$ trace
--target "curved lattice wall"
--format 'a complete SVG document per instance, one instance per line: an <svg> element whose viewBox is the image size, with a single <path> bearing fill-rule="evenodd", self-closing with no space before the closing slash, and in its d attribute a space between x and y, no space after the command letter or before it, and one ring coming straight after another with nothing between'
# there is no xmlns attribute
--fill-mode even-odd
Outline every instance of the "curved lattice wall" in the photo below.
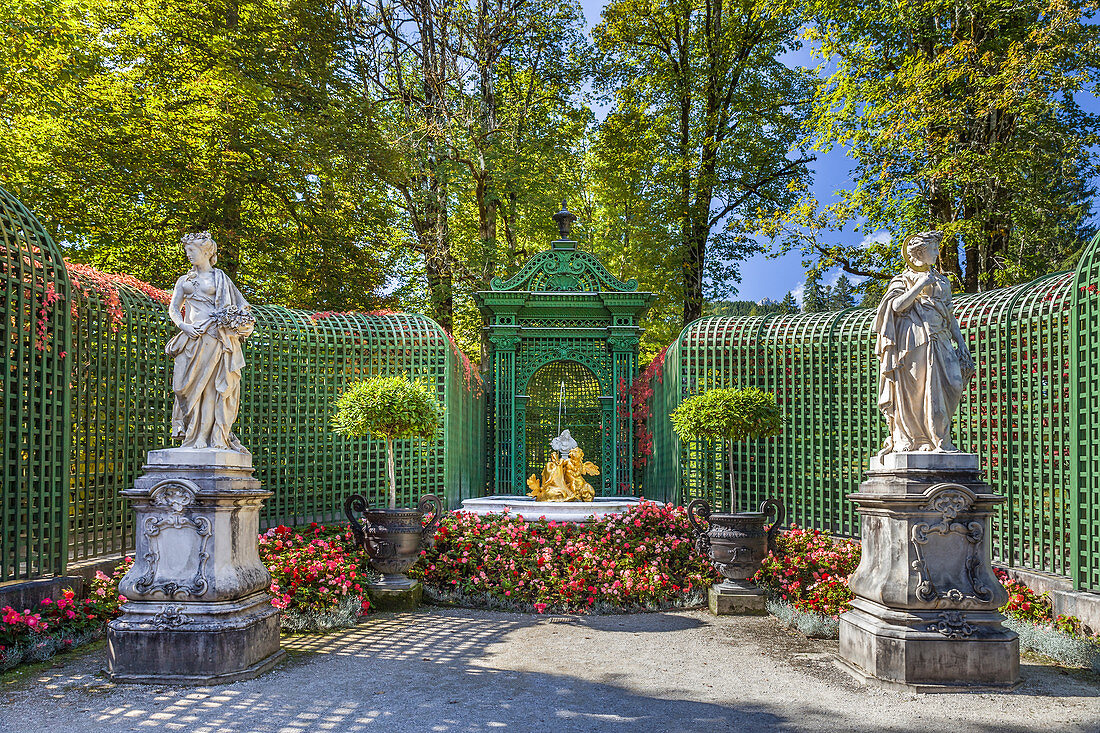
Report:
<svg viewBox="0 0 1100 733"><path fill-rule="evenodd" d="M480 383L434 321L422 316L406 314L315 314L273 306L253 306L258 327L245 343L246 365L242 380L242 400L236 433L252 453L257 478L275 494L265 502L263 521L268 525L332 520L348 494L360 492L380 504L386 495L384 442L338 436L329 429L332 401L353 380L377 374L404 374L434 386L445 411L442 437L431 445L416 441L395 442L399 503L413 504L421 494L436 493L453 504L484 491L484 410ZM132 514L118 494L138 476L146 451L169 444L168 427L172 401L170 386L171 364L162 347L175 331L161 302L124 285L117 285L123 318L113 317L107 300L95 290L83 299L74 342L80 374L74 395L75 439L73 558L90 558L130 547Z"/></svg>
<svg viewBox="0 0 1100 733"><path fill-rule="evenodd" d="M990 483L1009 500L994 520L993 550L996 561L1070 577L1078 587L1100 588L1100 303L1097 292L1100 271L1099 238L1092 241L1076 272L1055 274L1021 286L956 298L956 314L979 367L954 423L958 447L979 454ZM725 508L730 504L724 481L725 449L701 442L682 445L671 429L667 416L685 397L717 387L756 386L774 392L788 420L780 438L737 446L734 457L739 509L745 510L769 496L783 501L793 522L850 536L859 534L858 514L846 495L856 490L871 455L879 450L887 429L876 407L877 361L874 354L873 309L852 309L833 313L706 318L689 325L667 351L660 375L653 382L654 455L646 471L647 493L678 502L701 496Z"/></svg>
<svg viewBox="0 0 1100 733"><path fill-rule="evenodd" d="M132 512L119 491L133 484L148 450L170 445L171 365L163 346L176 330L167 316L167 294L130 278L106 275L76 264L65 269L57 250L25 210L9 198L0 197L5 259L0 259L8 300L4 326L8 349L4 381L5 456L0 541L0 581L60 573L68 561L80 561L128 550L133 546ZM483 391L476 373L436 323L423 316L397 313L361 314L312 313L271 306L253 306L257 329L246 342L241 405L236 432L252 453L257 477L274 494L265 504L263 519L267 526L337 519L344 497L358 491L377 504L385 499L384 442L336 436L329 428L332 400L351 380L376 374L405 374L433 385L445 409L442 437L433 444L397 441L398 501L412 505L420 494L437 493L452 504L485 491L485 419ZM35 314L51 287L60 296L46 313L45 327ZM45 333L45 348L36 349L36 333Z"/></svg>
<svg viewBox="0 0 1100 733"><path fill-rule="evenodd" d="M27 577L57 573L63 566L66 527L66 493L69 465L68 381L69 377L69 284L59 250L34 216L6 191L0 188L0 282L3 286L5 316L0 323L0 339L5 345L5 361L0 387L0 417L3 427L3 483L0 487L0 582L14 576Z"/></svg>

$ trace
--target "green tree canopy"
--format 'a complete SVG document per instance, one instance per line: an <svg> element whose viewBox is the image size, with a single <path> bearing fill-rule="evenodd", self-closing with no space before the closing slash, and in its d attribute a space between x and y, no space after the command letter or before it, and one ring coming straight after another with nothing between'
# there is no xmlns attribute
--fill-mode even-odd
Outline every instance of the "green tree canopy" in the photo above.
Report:
<svg viewBox="0 0 1100 733"><path fill-rule="evenodd" d="M703 439L726 442L730 465L730 477L731 505L736 512L736 494L734 490L733 459L732 443L744 440L775 436L781 432L784 420L773 394L754 387L740 389L716 389L690 397L674 409L670 416L674 430L682 441Z"/></svg>
<svg viewBox="0 0 1100 733"><path fill-rule="evenodd" d="M807 192L771 231L779 235L784 249L801 249L811 266L825 270L838 265L852 274L887 280L898 268L897 245L904 234L932 228L946 232L940 266L969 292L1025 281L1058 267L1087 241L1092 178L1097 174L1098 117L1082 111L1072 96L1097 82L1100 29L1094 18L1099 3L1055 0L927 0L905 3L854 3L847 0L812 0L788 4L791 11L801 13L811 45L820 52L827 77L806 124L808 138L820 151L842 146L853 161L854 185L840 192L840 203L823 208ZM893 237L863 245L844 245L834 233L851 221L870 234L883 229Z"/></svg>
<svg viewBox="0 0 1100 733"><path fill-rule="evenodd" d="M705 295L723 291L738 278L737 263L758 246L740 222L762 206L769 210L790 203L792 183L805 179L809 157L797 151L798 126L810 93L811 77L778 61L779 55L796 47L797 16L766 0L729 5L720 0L614 0L605 7L600 24L592 31L601 55L600 88L614 101L615 110L608 122L617 127L598 139L621 149L633 142L647 159L646 176L622 181L634 190L619 194L624 217L630 214L626 204L643 197L671 230L665 249L682 306L681 325L702 316ZM647 133L629 140L617 139L617 132L641 128Z"/></svg>
<svg viewBox="0 0 1100 733"><path fill-rule="evenodd" d="M332 423L334 431L340 434L356 437L374 436L386 441L390 509L396 508L396 486L393 445L395 439L408 439L435 440L443 412L432 389L403 377L388 377L380 376L350 384L344 393L337 398Z"/></svg>
<svg viewBox="0 0 1100 733"><path fill-rule="evenodd" d="M72 258L168 287L186 263L177 242L182 231L210 230L219 244L219 264L255 299L317 309L368 308L379 306L388 271L392 267L393 209L384 197L377 172L387 167L369 102L351 94L339 62L348 45L345 27L331 6L298 0L127 0L62 0L13 8L28 33L19 44L5 45L23 88L33 85L34 94L0 94L0 113L12 131L0 139L0 176L42 219Z"/></svg>

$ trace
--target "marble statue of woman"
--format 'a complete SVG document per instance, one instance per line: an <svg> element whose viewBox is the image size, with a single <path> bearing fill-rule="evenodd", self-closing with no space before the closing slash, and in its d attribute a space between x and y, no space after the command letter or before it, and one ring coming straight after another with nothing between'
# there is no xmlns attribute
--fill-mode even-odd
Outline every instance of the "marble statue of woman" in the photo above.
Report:
<svg viewBox="0 0 1100 733"><path fill-rule="evenodd" d="M909 451L958 452L950 438L952 418L959 405L966 382L974 375L974 363L953 313L950 281L935 269L943 232L932 231L911 235L902 246L907 269L891 280L878 308L873 327L877 334L876 353L880 360L878 405L887 422L889 434L879 455Z"/></svg>
<svg viewBox="0 0 1100 733"><path fill-rule="evenodd" d="M172 418L172 438L182 441L181 448L230 450L248 453L231 431L239 410L241 374L244 362L241 340L253 332L254 320L247 302L225 273L213 267L217 260L217 245L208 232L184 235L181 241L192 268L176 282L169 310L172 321L181 330L166 344L166 353L174 359L172 387L174 394Z"/></svg>

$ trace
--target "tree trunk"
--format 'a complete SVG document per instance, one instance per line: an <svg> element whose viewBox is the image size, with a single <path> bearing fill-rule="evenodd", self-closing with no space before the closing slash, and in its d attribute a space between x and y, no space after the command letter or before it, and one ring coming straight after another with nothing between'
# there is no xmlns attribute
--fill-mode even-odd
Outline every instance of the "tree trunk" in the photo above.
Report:
<svg viewBox="0 0 1100 733"><path fill-rule="evenodd" d="M702 311L702 270L704 253L693 239L691 208L691 176L689 162L692 153L691 138L691 114L692 96L690 83L686 76L689 63L688 44L690 21L690 8L683 17L684 28L678 63L681 77L680 81L679 150L680 163L681 249L683 253L682 273L683 305L682 325L686 325L700 316Z"/></svg>
<svg viewBox="0 0 1100 733"><path fill-rule="evenodd" d="M734 445L732 440L727 441L728 459L730 498L730 513L738 513L738 505L735 487L734 472Z"/></svg>
<svg viewBox="0 0 1100 733"><path fill-rule="evenodd" d="M929 198L929 216L933 227L939 228L943 225L953 221L953 213L950 201L937 182L933 182ZM947 247L941 249L939 268L943 273L954 275L958 283L963 283L963 275L959 255L959 248L957 243L948 243Z"/></svg>
<svg viewBox="0 0 1100 733"><path fill-rule="evenodd" d="M395 466L393 443L393 439L389 437L386 438L387 461L388 495L388 507L391 509L396 509L396 489Z"/></svg>
<svg viewBox="0 0 1100 733"><path fill-rule="evenodd" d="M453 330L453 279L450 273L449 266L437 250L426 254L425 262L428 291L430 303L430 315L446 333L451 334Z"/></svg>

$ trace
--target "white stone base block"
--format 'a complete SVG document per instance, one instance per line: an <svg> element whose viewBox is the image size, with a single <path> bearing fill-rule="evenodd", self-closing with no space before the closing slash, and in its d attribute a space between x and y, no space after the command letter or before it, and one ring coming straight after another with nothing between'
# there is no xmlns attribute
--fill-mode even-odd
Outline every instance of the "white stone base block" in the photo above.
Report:
<svg viewBox="0 0 1100 733"><path fill-rule="evenodd" d="M766 594L762 589L750 585L738 586L731 584L721 583L712 585L708 590L708 605L712 615L766 615Z"/></svg>

